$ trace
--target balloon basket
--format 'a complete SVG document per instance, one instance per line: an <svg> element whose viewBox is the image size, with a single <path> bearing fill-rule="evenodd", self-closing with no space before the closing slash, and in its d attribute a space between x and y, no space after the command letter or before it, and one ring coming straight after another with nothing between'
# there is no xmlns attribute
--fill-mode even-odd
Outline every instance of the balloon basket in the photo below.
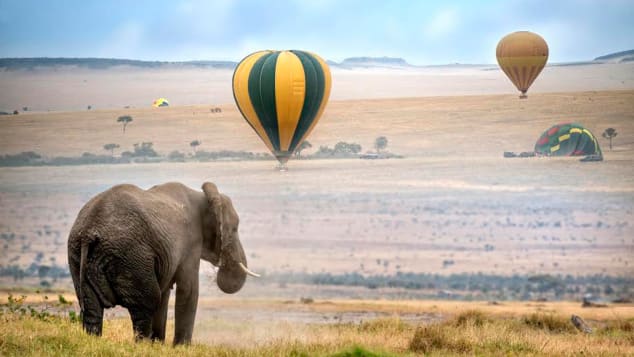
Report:
<svg viewBox="0 0 634 357"><path fill-rule="evenodd" d="M288 168L286 163L280 163L276 166L276 170L280 172L284 172L288 171Z"/></svg>
<svg viewBox="0 0 634 357"><path fill-rule="evenodd" d="M521 99L527 99L527 95L524 93L523 93L518 97Z"/></svg>

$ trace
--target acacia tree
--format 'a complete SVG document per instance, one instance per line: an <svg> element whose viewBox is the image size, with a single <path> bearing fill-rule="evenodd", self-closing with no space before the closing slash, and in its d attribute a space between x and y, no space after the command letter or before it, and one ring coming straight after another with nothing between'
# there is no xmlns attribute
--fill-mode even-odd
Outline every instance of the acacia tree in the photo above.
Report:
<svg viewBox="0 0 634 357"><path fill-rule="evenodd" d="M120 147L118 144L112 143L108 143L110 144L105 144L103 147L104 150L109 151L111 152L111 156L114 156L114 150Z"/></svg>
<svg viewBox="0 0 634 357"><path fill-rule="evenodd" d="M301 150L302 151L305 149L312 148L312 144L309 142L305 140L298 146L295 152L296 157L299 158L300 158L301 154Z"/></svg>
<svg viewBox="0 0 634 357"><path fill-rule="evenodd" d="M617 136L617 133L615 129L613 128L608 128L603 132L602 136L607 139L609 140L609 149L612 150L612 139Z"/></svg>
<svg viewBox="0 0 634 357"><path fill-rule="evenodd" d="M374 145L378 155L381 149L382 150L386 148L388 144L388 139L384 136L380 136L375 139L375 145Z"/></svg>
<svg viewBox="0 0 634 357"><path fill-rule="evenodd" d="M334 153L336 154L351 155L358 154L362 149L361 145L355 143L339 142L335 145L334 149Z"/></svg>
<svg viewBox="0 0 634 357"><path fill-rule="evenodd" d="M201 145L201 141L197 140L195 140L190 142L190 146L193 148L194 152L195 155L196 152L196 148Z"/></svg>
<svg viewBox="0 0 634 357"><path fill-rule="evenodd" d="M132 117L128 115L123 115L125 116L119 116L117 120L117 122L123 123L123 133L125 133L126 125L133 121L133 119Z"/></svg>

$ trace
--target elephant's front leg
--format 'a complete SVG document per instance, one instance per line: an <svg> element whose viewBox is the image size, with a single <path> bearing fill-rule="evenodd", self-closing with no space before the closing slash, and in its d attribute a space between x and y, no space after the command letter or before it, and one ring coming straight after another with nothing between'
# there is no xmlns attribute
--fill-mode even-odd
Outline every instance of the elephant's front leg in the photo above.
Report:
<svg viewBox="0 0 634 357"><path fill-rule="evenodd" d="M199 281L198 277L199 267L199 259L188 267L180 271L176 278L176 291L175 314L175 326L174 345L191 343L197 305L199 288Z"/></svg>
<svg viewBox="0 0 634 357"><path fill-rule="evenodd" d="M165 341L166 320L167 320L168 305L171 289L167 288L161 295L161 300L159 308L154 314L152 321L152 340Z"/></svg>

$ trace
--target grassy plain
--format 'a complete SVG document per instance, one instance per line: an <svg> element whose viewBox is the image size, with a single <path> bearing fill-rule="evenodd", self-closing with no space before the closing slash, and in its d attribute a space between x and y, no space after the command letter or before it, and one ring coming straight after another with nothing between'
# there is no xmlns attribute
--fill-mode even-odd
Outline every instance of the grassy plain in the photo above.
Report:
<svg viewBox="0 0 634 357"><path fill-rule="evenodd" d="M491 82L496 92L513 93L506 80L491 72L440 72L425 93L417 83L424 83L425 74L395 78L393 73L336 73L340 81L321 122L309 139L315 151L321 145L333 146L340 141L355 142L370 150L377 135L389 138L388 150L406 158L391 160L292 160L289 172L276 172L272 161L209 162L0 168L0 265L66 265L66 238L79 208L93 195L123 181L146 188L167 181L180 181L196 189L205 181L215 181L221 190L231 196L241 217L240 234L252 268L265 274L282 272L386 274L424 272L445 275L457 273L633 276L634 272L634 103L630 64L610 73L611 67L603 66L547 68L528 100L518 100L515 94L500 95L481 89ZM622 355L633 354L632 305L614 305L600 309L582 309L579 302L504 302L500 304L407 300L407 292L324 286L291 286L247 284L237 297L223 297L214 286L212 269L205 264L194 346L176 350L185 355L364 355L461 354ZM102 145L115 142L121 146L116 155L140 142L151 142L162 156L172 151L191 152L190 141L202 140L199 150L240 150L263 152L265 148L232 104L182 105L158 109L142 107L162 91L144 93L148 98L139 98L140 87L126 87L129 72L114 73L109 86L101 86L105 73L42 74L37 72L1 74L0 84L17 88L1 98L10 104L42 95L41 107L29 104L33 111L0 117L0 156L32 150L47 156L78 156L85 152L107 154ZM173 355L174 349L158 344L134 344L126 311L115 309L108 311L104 339L82 335L79 324L55 317L48 320L5 313L0 318L0 355ZM576 159L502 159L502 151L530 151L541 132L557 122L579 121L598 136L609 126L619 131L612 152L601 138L605 162L581 163ZM178 93L184 103L228 103L224 74L212 80L218 100L188 96L186 88ZM570 329L570 314L582 315L596 331L588 336ZM17 280L0 278L2 287L39 286L40 278ZM47 280L65 295L72 290L69 279ZM134 119L124 133L117 117L130 114ZM575 78L574 85L554 93L563 78ZM138 74L143 87L160 73ZM84 110L88 98L102 98L92 111ZM136 92L131 108L124 108L128 94ZM470 81L464 92L456 76ZM152 84L174 82L171 74ZM314 297L315 303L301 303L299 297ZM434 92L444 81L454 87ZM56 103L53 89L64 87ZM28 299L42 299L40 294L32 294ZM200 72L186 74L199 78ZM210 112L220 106L222 113Z"/></svg>
<svg viewBox="0 0 634 357"><path fill-rule="evenodd" d="M272 161L143 164L5 168L0 169L0 194L2 217L0 232L16 236L0 254L3 262L29 265L40 252L47 263L66 264L65 239L78 210L92 195L124 181L147 188L167 181L180 181L197 189L203 181L212 181L232 197L241 216L241 235L253 267L261 271L340 272L358 271L363 274L393 274L399 272L526 274L592 274L631 275L634 271L634 158L634 91L533 94L527 101L508 95L333 101L310 139L314 148L343 141L360 143L369 151L376 136L387 135L390 151L406 156L401 160L292 160L289 172L276 172ZM225 105L222 113L211 113L207 106L34 113L0 117L0 152L11 153L32 150L48 156L62 155L79 156L83 152L108 154L101 147L108 142L119 143L122 150L131 150L134 143L150 141L163 156L173 150L190 151L189 142L196 138L203 142L199 150L234 150L263 151L263 146L233 106ZM583 164L572 158L502 159L502 151L530 151L538 135L552 124L564 121L580 121L598 135L607 127L618 128L612 152L601 137L605 162ZM115 118L125 113L135 118L124 133Z"/></svg>
<svg viewBox="0 0 634 357"><path fill-rule="evenodd" d="M593 329L592 334L582 334L570 324L568 312L581 310L580 306L567 303L546 303L537 308L528 304L511 303L507 306L495 306L479 303L423 302L418 306L413 302L346 302L327 302L328 308L343 312L363 306L372 309L383 309L394 311L440 312L444 318L429 322L412 322L401 319L396 312L391 316L354 323L309 324L278 319L260 320L220 318L206 319L197 325L193 346L173 348L168 345L146 343L134 344L129 319L116 318L107 320L102 339L84 335L79 323L53 316L42 318L6 313L0 316L0 353L9 356L40 355L61 356L86 354L107 356L122 355L174 355L199 356L203 355L228 356L410 356L424 354L431 355L540 355L547 356L581 354L588 355L627 355L634 352L634 306L616 308L585 310L586 321ZM243 302L240 308L247 311L275 306L280 302L267 301ZM318 302L308 308L323 309ZM170 322L167 339L171 338L172 327ZM226 309L221 303L216 308Z"/></svg>

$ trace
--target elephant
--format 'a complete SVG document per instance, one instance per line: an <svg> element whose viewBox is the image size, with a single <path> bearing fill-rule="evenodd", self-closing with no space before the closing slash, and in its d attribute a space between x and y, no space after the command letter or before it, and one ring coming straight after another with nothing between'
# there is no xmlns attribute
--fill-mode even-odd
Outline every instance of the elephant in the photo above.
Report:
<svg viewBox="0 0 634 357"><path fill-rule="evenodd" d="M230 294L238 292L245 282L247 275L260 276L248 269L246 257L238 235L239 218L229 197L219 192L215 184L206 181L202 186L202 192L191 189L180 183L170 182L145 190L130 184L117 185L93 197L80 211L70 231L68 242L68 263L80 307L84 331L98 336L102 334L104 309L119 305L127 308L130 314L136 339L148 339L164 341L170 290L176 285L174 345L191 343L199 291L199 267L201 258L218 267L216 282L221 291Z"/></svg>

